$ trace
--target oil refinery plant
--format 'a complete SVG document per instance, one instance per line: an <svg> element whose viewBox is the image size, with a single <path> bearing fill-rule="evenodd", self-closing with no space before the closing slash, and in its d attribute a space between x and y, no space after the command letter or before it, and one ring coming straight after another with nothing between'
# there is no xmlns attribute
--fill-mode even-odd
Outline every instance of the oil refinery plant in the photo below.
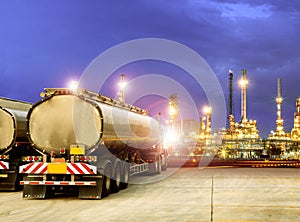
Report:
<svg viewBox="0 0 300 222"><path fill-rule="evenodd" d="M282 106L283 100L282 95L281 78L277 79L276 115L276 129L269 134L267 138L261 138L257 126L257 121L252 119L247 119L247 89L248 83L246 70L242 70L242 75L239 84L241 88L241 116L240 121L237 122L233 110L233 72L229 70L229 98L228 121L228 128L216 131L216 133L221 139L221 144L215 144L217 147L216 156L224 159L293 159L299 159L300 127L300 97L296 99L296 111L294 115L294 126L290 132L285 132L284 127L284 121L282 117ZM213 137L211 131L211 108L209 114L209 118L205 117L201 117L199 123L199 128L198 147L195 148L197 155L200 148L201 149L212 150L211 143Z"/></svg>
<svg viewBox="0 0 300 222"><path fill-rule="evenodd" d="M277 118L275 122L276 129L270 133L267 138L261 138L259 132L256 119L248 119L247 94L247 90L248 84L247 73L244 68L241 72L241 78L238 83L241 89L241 115L239 120L234 114L233 109L233 72L229 70L229 87L228 110L228 115L227 128L212 132L211 120L213 117L213 109L209 106L204 107L203 111L204 115L200 117L199 122L192 120L183 120L181 125L178 120L178 95L171 95L169 98L169 128L171 132L177 131L177 135L180 131L184 138L179 146L177 142L177 146L175 153L170 150L171 155L208 156L213 156L224 159L299 159L300 127L300 96L296 101L296 111L294 115L294 125L291 132L285 132L284 125L284 120L282 117L282 106L283 102L281 82L280 78L277 79L276 113ZM194 143L188 143L183 141L189 141L194 140ZM189 130L194 132L189 134ZM191 148L188 151L187 147ZM184 128L190 129L185 130Z"/></svg>

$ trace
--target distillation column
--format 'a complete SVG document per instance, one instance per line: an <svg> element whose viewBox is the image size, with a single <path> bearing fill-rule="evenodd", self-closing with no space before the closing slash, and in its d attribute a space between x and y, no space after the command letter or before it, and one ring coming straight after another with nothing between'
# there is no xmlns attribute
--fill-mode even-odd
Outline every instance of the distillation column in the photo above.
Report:
<svg viewBox="0 0 300 222"><path fill-rule="evenodd" d="M205 117L200 117L200 119L199 124L200 122L199 127L199 134L201 139L205 138L205 132L206 126L204 121Z"/></svg>
<svg viewBox="0 0 300 222"><path fill-rule="evenodd" d="M207 137L210 137L211 135L211 110L212 112L211 107L207 107L206 110L206 126L205 133Z"/></svg>
<svg viewBox="0 0 300 222"><path fill-rule="evenodd" d="M281 116L281 105L283 100L281 96L281 82L280 78L278 78L277 83L277 96L276 100L277 108L277 112L276 129L276 134L279 136L281 136L285 134L284 132L283 121L282 117Z"/></svg>
<svg viewBox="0 0 300 222"><path fill-rule="evenodd" d="M121 81L119 83L119 89L120 87L119 96L119 101L123 103L125 103L125 91L124 93L125 87L127 83L126 84L125 74L121 74Z"/></svg>
<svg viewBox="0 0 300 222"><path fill-rule="evenodd" d="M248 81L246 77L246 70L242 70L242 78L240 82L241 88L241 117L242 123L245 122L247 122L247 105L246 101L247 97L247 89Z"/></svg>
<svg viewBox="0 0 300 222"><path fill-rule="evenodd" d="M292 139L295 140L299 140L300 138L300 97L298 97L296 101L296 112L294 114L294 126L291 132Z"/></svg>

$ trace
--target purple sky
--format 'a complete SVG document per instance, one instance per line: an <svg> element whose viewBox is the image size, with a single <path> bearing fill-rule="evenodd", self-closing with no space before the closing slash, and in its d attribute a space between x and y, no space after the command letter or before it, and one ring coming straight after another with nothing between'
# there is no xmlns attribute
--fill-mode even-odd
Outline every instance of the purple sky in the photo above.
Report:
<svg viewBox="0 0 300 222"><path fill-rule="evenodd" d="M250 84L248 90L248 117L257 120L261 136L265 137L275 126L275 102L277 77L281 77L284 101L282 108L286 131L290 131L293 124L293 113L295 109L295 100L300 94L299 86L300 80L300 16L300 1L290 1L269 0L261 1L206 1L186 0L164 1L160 0L152 1L145 0L127 1L117 0L107 1L98 0L90 1L67 0L57 1L33 1L29 0L19 1L0 1L0 96L34 102L39 101L39 93L46 87L64 87L69 80L78 78L92 60L106 50L125 41L142 38L162 38L178 42L191 48L204 58L211 67L219 80L228 101L228 69L234 70L234 110L238 121L240 114L240 91L237 84L242 69L247 69L248 78ZM162 73L176 79L185 87L189 88L192 96L200 107L207 103L206 97L200 89L196 87L188 75L170 65L160 65L149 63L131 64L118 71L125 72L129 80L137 76L141 73ZM110 96L115 96L115 87L105 86L102 92ZM143 102L144 108L151 107Z"/></svg>

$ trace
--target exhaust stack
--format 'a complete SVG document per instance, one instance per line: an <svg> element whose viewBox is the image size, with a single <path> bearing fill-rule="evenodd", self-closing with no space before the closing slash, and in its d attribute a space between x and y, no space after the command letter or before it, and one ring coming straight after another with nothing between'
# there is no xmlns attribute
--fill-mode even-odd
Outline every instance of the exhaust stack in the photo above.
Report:
<svg viewBox="0 0 300 222"><path fill-rule="evenodd" d="M233 113L233 73L230 69L229 72L229 109L228 122L228 126L231 131L234 131L234 126L235 122L234 124L235 119Z"/></svg>
<svg viewBox="0 0 300 222"><path fill-rule="evenodd" d="M233 73L230 69L229 72L229 115L233 115Z"/></svg>

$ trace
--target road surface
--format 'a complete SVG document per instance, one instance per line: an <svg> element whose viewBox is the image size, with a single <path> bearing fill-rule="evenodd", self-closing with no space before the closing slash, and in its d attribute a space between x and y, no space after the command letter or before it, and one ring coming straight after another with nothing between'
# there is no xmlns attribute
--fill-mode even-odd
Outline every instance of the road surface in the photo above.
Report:
<svg viewBox="0 0 300 222"><path fill-rule="evenodd" d="M79 200L76 195L64 194L58 194L54 198L46 200L38 200L22 199L22 192L0 192L0 215L1 221L70 221L74 222L78 221L156 221L206 221L300 221L300 169L290 168L225 168L220 167L200 169L196 168L170 168L158 176L137 176L133 178L128 188L101 200Z"/></svg>

